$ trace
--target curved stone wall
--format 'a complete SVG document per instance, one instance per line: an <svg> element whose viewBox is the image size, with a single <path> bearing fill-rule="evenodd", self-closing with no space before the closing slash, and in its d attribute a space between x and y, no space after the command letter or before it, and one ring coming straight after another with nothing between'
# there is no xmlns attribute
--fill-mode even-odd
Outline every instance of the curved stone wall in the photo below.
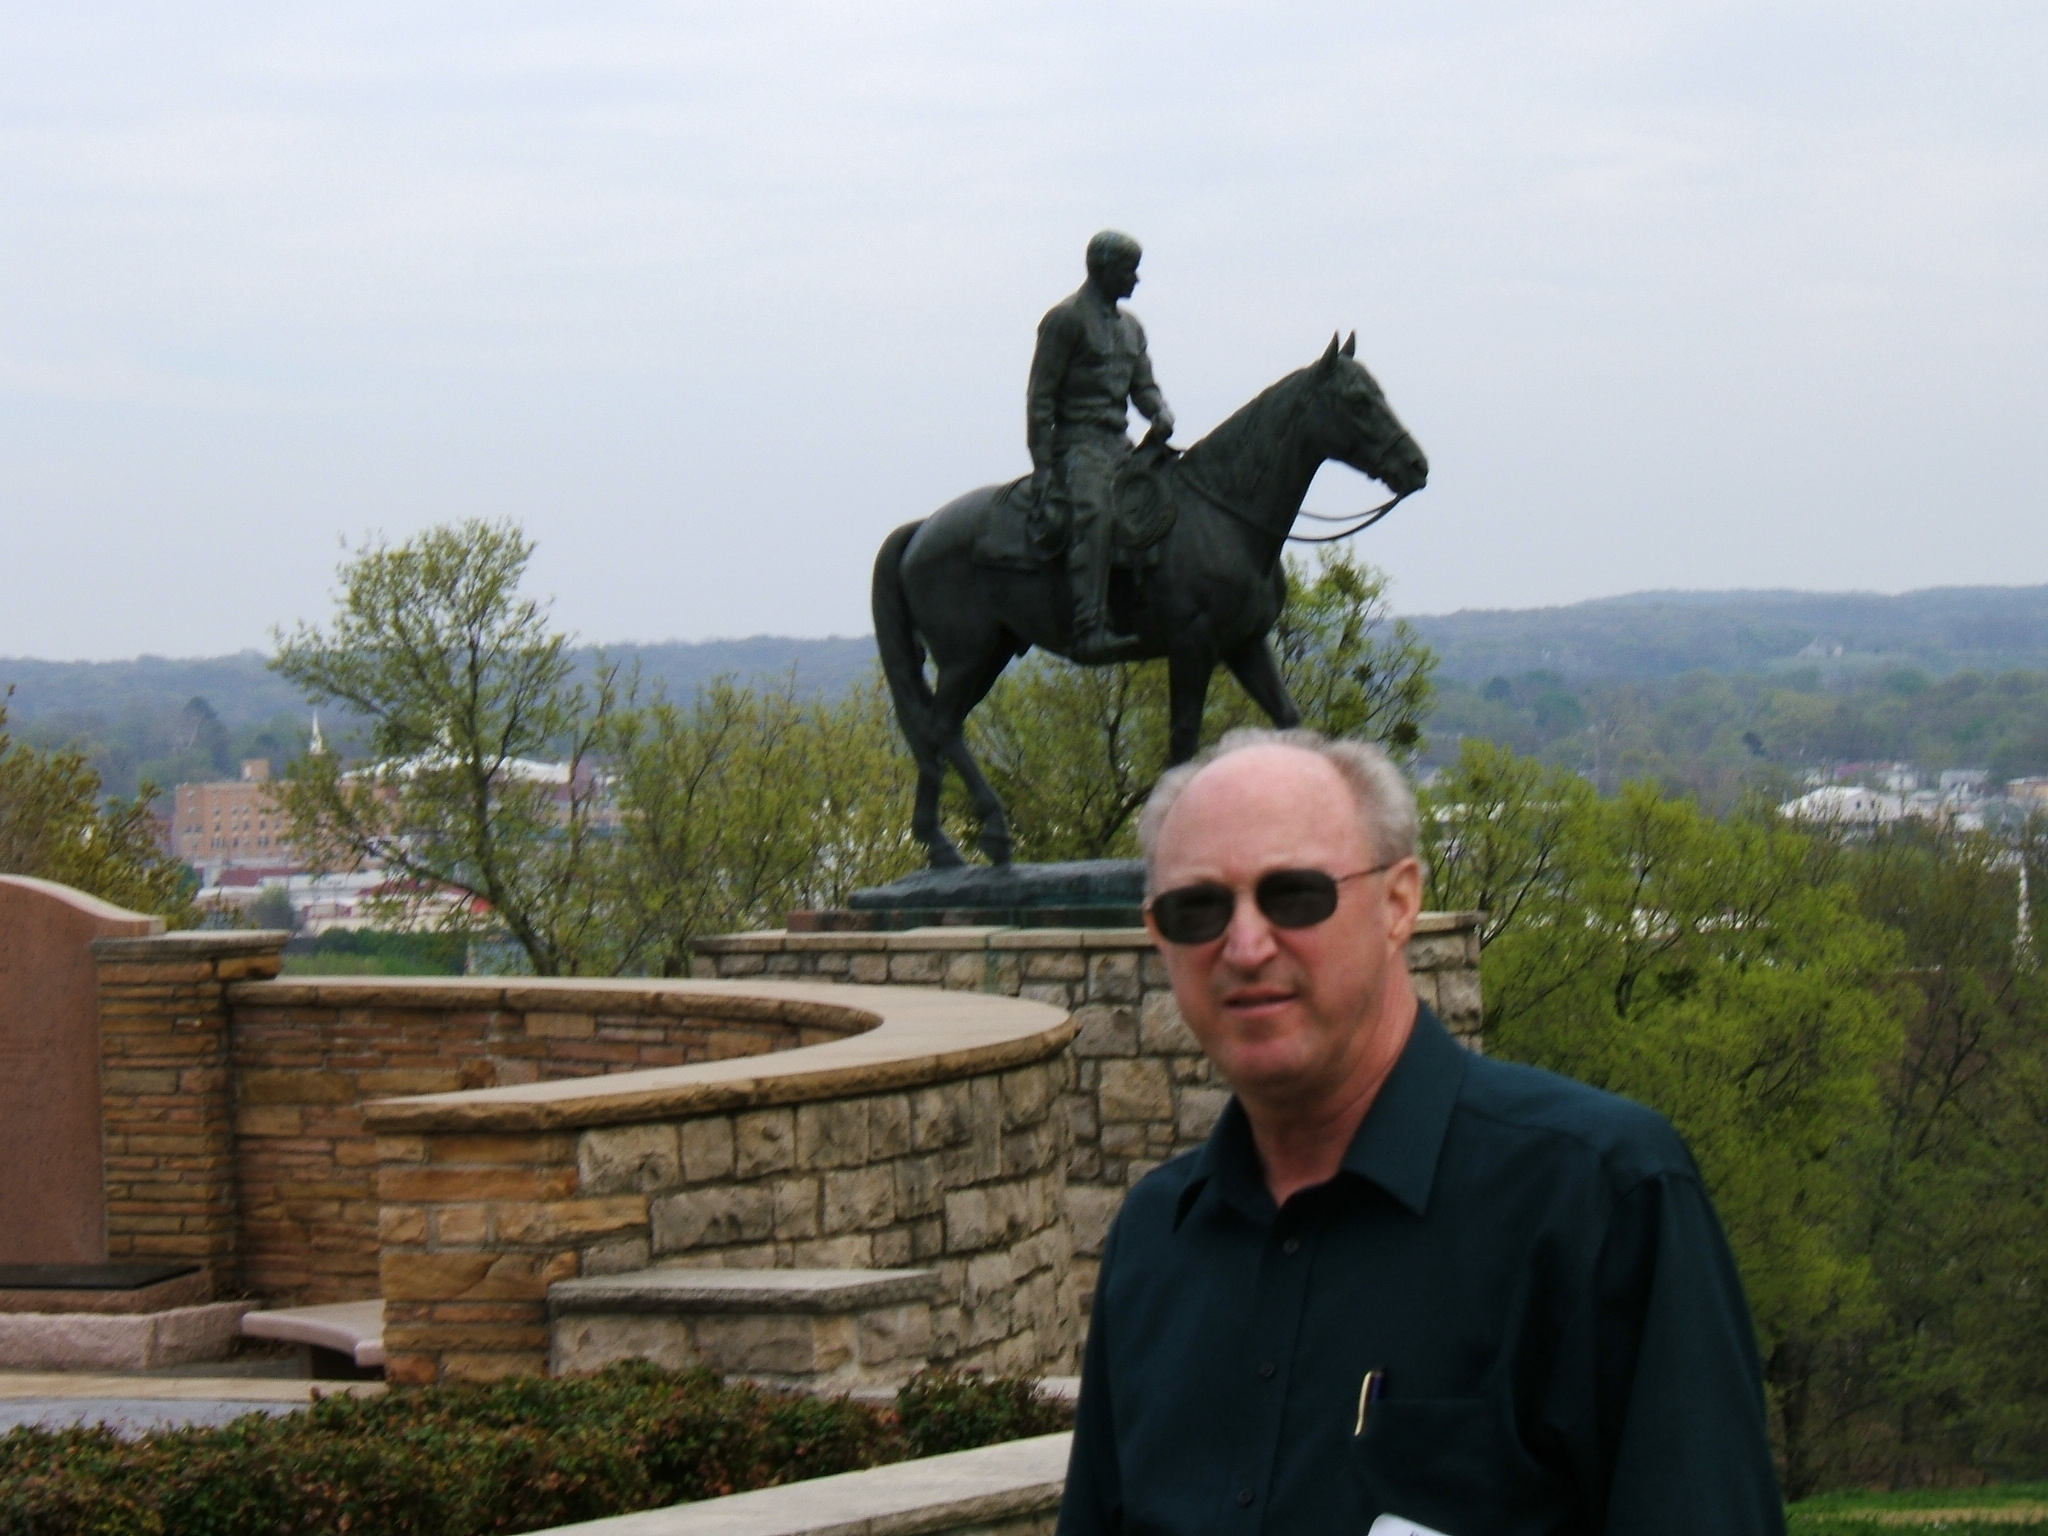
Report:
<svg viewBox="0 0 2048 1536"><path fill-rule="evenodd" d="M1068 1129L1058 1104L1069 1083L1072 1024L1064 1010L1033 1002L915 989L752 983L640 983L707 1010L729 999L873 1018L867 1031L775 1056L387 1100L364 1105L363 1120L377 1135L387 1370L394 1381L476 1379L544 1369L547 1353L546 1289L557 1280L667 1265L776 1268L930 1268L940 1275L931 1358L944 1363L1037 1373L1072 1369L1077 1311L1063 1201Z"/></svg>

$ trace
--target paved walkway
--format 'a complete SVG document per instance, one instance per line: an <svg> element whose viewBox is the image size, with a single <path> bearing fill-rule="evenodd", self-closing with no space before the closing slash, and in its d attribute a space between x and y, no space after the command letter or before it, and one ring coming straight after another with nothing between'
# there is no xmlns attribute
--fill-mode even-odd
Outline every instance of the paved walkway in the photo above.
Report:
<svg viewBox="0 0 2048 1536"><path fill-rule="evenodd" d="M303 1407L316 1396L342 1392L359 1395L384 1391L382 1382L335 1382L276 1377L0 1372L0 1434L24 1423L51 1428L104 1422L126 1434L187 1425L222 1425L251 1412L285 1414Z"/></svg>

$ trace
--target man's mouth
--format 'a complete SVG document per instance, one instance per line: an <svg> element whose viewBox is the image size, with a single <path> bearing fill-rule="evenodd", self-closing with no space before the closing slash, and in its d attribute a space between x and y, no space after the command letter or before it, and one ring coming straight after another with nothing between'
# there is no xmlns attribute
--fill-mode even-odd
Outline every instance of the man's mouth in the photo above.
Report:
<svg viewBox="0 0 2048 1536"><path fill-rule="evenodd" d="M1223 1000L1225 1007L1237 1012L1257 1012L1293 1001L1297 995L1292 989L1269 986L1237 987L1226 993Z"/></svg>

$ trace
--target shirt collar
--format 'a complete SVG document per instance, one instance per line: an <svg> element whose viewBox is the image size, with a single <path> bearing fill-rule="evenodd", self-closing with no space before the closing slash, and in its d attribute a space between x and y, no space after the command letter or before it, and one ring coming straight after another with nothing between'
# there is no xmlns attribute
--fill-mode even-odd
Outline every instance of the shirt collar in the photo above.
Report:
<svg viewBox="0 0 2048 1536"><path fill-rule="evenodd" d="M1426 1005L1421 1005L1408 1043L1348 1147L1340 1165L1341 1172L1374 1184L1418 1216L1425 1214L1449 1120L1465 1076L1468 1056ZM1270 1220L1274 1209L1260 1172L1248 1120L1235 1095L1199 1152L1175 1213L1176 1230L1196 1200L1213 1184L1218 1198L1255 1217Z"/></svg>

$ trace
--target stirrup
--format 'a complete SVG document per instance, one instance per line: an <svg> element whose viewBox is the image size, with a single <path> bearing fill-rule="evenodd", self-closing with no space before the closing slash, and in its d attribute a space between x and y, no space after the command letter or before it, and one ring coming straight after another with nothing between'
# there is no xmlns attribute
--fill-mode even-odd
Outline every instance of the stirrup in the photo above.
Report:
<svg viewBox="0 0 2048 1536"><path fill-rule="evenodd" d="M1133 655L1141 643L1139 637L1116 633L1104 622L1075 637L1071 646L1072 660L1078 664L1089 665L1123 660Z"/></svg>

